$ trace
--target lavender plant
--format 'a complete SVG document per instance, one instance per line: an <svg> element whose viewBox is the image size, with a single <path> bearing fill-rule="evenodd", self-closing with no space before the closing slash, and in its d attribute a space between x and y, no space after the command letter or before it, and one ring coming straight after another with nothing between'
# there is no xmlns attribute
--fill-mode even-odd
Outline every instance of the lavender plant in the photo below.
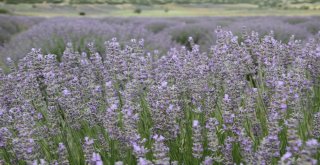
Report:
<svg viewBox="0 0 320 165"><path fill-rule="evenodd" d="M146 50L158 49L162 54L170 48L182 45L187 47L190 51L191 47L188 41L188 37L192 36L195 43L200 46L201 51L207 51L210 46L216 42L217 38L213 27L220 25L238 35L242 32L242 26L247 26L247 28L257 31L262 36L268 34L272 29L274 32L274 37L278 40L284 42L288 42L291 35L295 35L296 39L305 40L317 34L320 29L318 25L319 17L220 17L184 18L159 18L155 19L143 18L105 18L101 19L73 18L52 18L48 19L42 18L33 18L17 16L4 16L0 18L0 39L4 38L2 43L0 43L0 54L3 66L5 59L8 55L15 61L22 58L28 53L31 48L41 48L44 54L55 54L61 56L68 42L73 43L73 47L79 52L88 51L85 45L89 42L95 42L96 51L102 54L105 53L104 41L109 40L113 37L117 37L120 41L130 41L131 38L144 38ZM121 43L121 48L129 43ZM25 31L18 33L23 30Z"/></svg>
<svg viewBox="0 0 320 165"><path fill-rule="evenodd" d="M319 144L319 115L320 105L319 68L320 64L319 57L320 44L319 36L315 36L312 40L301 42L291 37L289 42L285 43L276 39L273 32L261 37L257 32L247 32L244 28L240 37L231 32L218 27L215 31L217 40L208 52L203 52L193 37L188 38L190 49L184 46L172 48L165 54L148 51L144 47L147 40L138 40L132 39L123 46L114 38L105 42L105 52L99 52L94 42L90 42L81 49L76 49L72 43L67 43L62 54L44 54L40 49L32 49L17 65L8 57L8 62L11 72L7 74L0 72L0 164L88 164L92 165L111 164L139 164L143 165L192 164L309 164L316 165L320 161Z"/></svg>

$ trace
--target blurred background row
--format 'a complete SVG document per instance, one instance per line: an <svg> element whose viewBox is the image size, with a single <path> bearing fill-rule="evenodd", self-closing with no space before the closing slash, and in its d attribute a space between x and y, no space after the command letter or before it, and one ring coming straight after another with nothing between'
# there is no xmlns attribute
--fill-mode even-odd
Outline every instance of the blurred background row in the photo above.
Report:
<svg viewBox="0 0 320 165"><path fill-rule="evenodd" d="M56 16L85 16L94 17L117 16L143 16L152 17L185 16L251 16L276 15L280 16L287 15L320 15L320 0L0 0L0 13L6 14L23 15L51 17Z"/></svg>
<svg viewBox="0 0 320 165"><path fill-rule="evenodd" d="M196 44L199 44L201 49L205 51L209 50L211 45L215 44L215 28L219 26L239 36L244 26L250 31L256 31L262 36L268 34L272 31L276 39L286 43L293 34L296 39L306 41L318 33L320 29L320 0L0 0L0 66L4 66L6 57L10 57L16 61L27 54L33 48L40 48L44 54L61 54L64 50L67 42L72 42L75 49L79 51L86 51L86 45L90 42L94 42L100 54L105 51L104 42L115 37L124 45L133 38L145 40L146 49L150 51L156 49L163 53L176 46L188 46L188 37L192 36Z"/></svg>
<svg viewBox="0 0 320 165"><path fill-rule="evenodd" d="M10 57L16 60L26 55L34 47L42 49L43 53L47 53L62 54L65 48L67 42L72 42L76 50L85 52L86 44L90 42L94 42L100 53L104 53L104 42L114 37L124 44L134 38L144 38L146 48L150 50L157 49L164 53L172 47L177 46L188 46L188 37L192 36L196 44L200 45L202 50L207 50L216 42L215 29L218 25L227 30L231 30L235 35L240 35L244 26L249 31L255 31L259 33L261 37L273 31L275 38L287 43L292 35L297 39L305 41L318 33L320 29L320 17L316 16L304 17L210 17L168 18L159 18L155 19L143 18L116 18L112 17L100 18L68 18L64 17L56 18L27 17L23 16L0 16L0 54L2 59Z"/></svg>

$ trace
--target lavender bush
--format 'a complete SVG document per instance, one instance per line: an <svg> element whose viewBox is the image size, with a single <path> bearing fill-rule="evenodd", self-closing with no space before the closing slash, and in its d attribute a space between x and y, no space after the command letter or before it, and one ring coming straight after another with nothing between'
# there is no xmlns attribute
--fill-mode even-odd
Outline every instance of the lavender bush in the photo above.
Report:
<svg viewBox="0 0 320 165"><path fill-rule="evenodd" d="M261 37L273 30L275 39L287 43L291 35L295 35L295 39L305 41L318 33L319 29L319 17L208 17L194 18L189 18L128 18L105 18L101 19L77 18L57 18L45 19L40 23L19 34L13 35L6 30L2 33L4 25L0 26L0 35L4 35L6 39L0 51L1 61L3 63L7 57L11 57L16 63L18 59L22 58L34 47L41 48L43 53L48 54L56 54L60 56L65 49L67 43L71 42L75 50L80 52L84 51L88 53L88 49L84 48L87 42L95 42L96 51L101 54L105 54L104 41L109 40L113 37L117 37L120 41L128 41L132 38L145 38L145 50L152 50L157 49L160 53L164 53L172 47L181 46L186 46L189 51L191 47L188 40L189 35L193 37L195 43L201 46L200 49L207 52L212 44L216 43L216 38L214 28L218 25L226 29L233 31L234 34L240 35L244 26L259 33ZM30 27L29 18L5 16L9 18L0 18L0 22L7 20L11 20ZM122 48L128 43L121 43Z"/></svg>
<svg viewBox="0 0 320 165"><path fill-rule="evenodd" d="M12 41L4 45L4 50L0 53L3 55L9 55L15 61L26 55L32 47L37 47L42 48L42 51L46 53L62 54L66 46L67 42L71 42L75 50L80 51L85 51L85 45L89 42L94 42L98 52L102 53L106 52L103 45L104 41L109 40L113 37L116 37L122 40L129 40L132 38L143 38L150 43L158 43L152 40L161 39L165 45L161 44L156 45L152 44L148 45L147 48L161 50L168 49L171 42L169 37L158 35L152 35L152 33L143 28L139 28L132 23L124 26L116 23L103 22L95 19L87 19L83 18L79 19L55 18L43 22L38 25L31 28L24 33L22 33L12 39Z"/></svg>
<svg viewBox="0 0 320 165"><path fill-rule="evenodd" d="M92 41L80 49L85 51L79 52L72 43L67 43L62 54L45 54L39 49L33 49L15 65L14 61L8 57L7 62L11 72L5 75L1 70L0 79L0 164L88 164L92 165L115 164L165 165L170 164L279 164L283 165L300 164L316 165L320 160L319 145L320 81L320 33L306 42L299 41L292 36L287 44L274 38L274 32L261 37L257 32L249 32L244 28L240 37L219 27L215 29L216 41L207 52L202 51L191 36L188 40L191 50L184 46L171 48L165 55L157 51L146 51L144 46L147 41L132 39L123 46L115 37L105 43L104 52L100 53Z"/></svg>
<svg viewBox="0 0 320 165"><path fill-rule="evenodd" d="M31 27L37 24L43 20L43 18L33 17L12 16L1 15L0 16L0 45L1 47L4 43L9 41L12 35L14 35Z"/></svg>

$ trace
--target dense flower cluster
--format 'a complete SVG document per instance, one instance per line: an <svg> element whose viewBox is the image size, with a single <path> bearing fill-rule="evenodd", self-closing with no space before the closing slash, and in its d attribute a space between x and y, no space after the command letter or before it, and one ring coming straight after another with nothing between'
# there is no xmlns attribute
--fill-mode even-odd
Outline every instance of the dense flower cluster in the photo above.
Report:
<svg viewBox="0 0 320 165"><path fill-rule="evenodd" d="M15 164L25 163L37 165L56 164L88 164L92 165L113 164L167 165L172 164L280 164L284 165L299 164L317 165L320 155L319 133L320 87L320 33L311 40L303 43L292 37L288 43L283 43L275 39L273 32L260 38L257 32L248 33L245 28L240 36L236 36L231 32L218 27L215 31L217 38L216 44L212 46L209 52L202 52L192 37L188 37L190 47L172 48L164 55L154 52L146 52L144 48L145 41L132 39L127 45L123 46L114 38L105 43L105 54L98 53L93 43L88 43L85 52L76 51L69 42L62 55L43 55L40 50L34 49L16 65L9 57L8 64L11 70L9 74L0 73L0 163Z"/></svg>

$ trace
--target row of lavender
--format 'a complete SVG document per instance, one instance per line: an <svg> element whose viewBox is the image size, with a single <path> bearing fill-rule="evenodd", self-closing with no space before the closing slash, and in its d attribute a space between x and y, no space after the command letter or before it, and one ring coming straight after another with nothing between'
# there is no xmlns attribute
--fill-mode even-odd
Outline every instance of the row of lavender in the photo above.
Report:
<svg viewBox="0 0 320 165"><path fill-rule="evenodd" d="M208 52L202 52L190 37L191 51L185 47L171 48L165 56L161 56L158 51L150 53L144 51L144 40L137 41L133 39L123 49L115 38L105 43L106 52L102 54L97 53L96 48L92 43L87 44L88 53L77 53L69 43L62 56L51 54L43 55L40 50L34 49L15 66L12 60L7 60L12 72L7 75L0 73L0 164L90 164L94 165L107 164L139 164L144 165L155 164L159 165L174 164L266 164L307 164L316 165L320 159L319 147L320 129L320 89L319 85L320 65L320 34L313 39L305 43L295 40L293 36L287 44L275 40L272 33L261 38L256 32L248 33L244 30L240 38L227 31L216 28L217 41Z"/></svg>
<svg viewBox="0 0 320 165"><path fill-rule="evenodd" d="M273 30L276 39L287 43L291 35L295 35L297 39L305 40L314 35L320 30L320 17L219 17L185 18L105 18L101 19L83 18L69 18L33 19L25 17L0 16L0 37L9 35L6 31L2 32L1 28L8 29L14 29L5 20L12 20L9 22L33 22L38 19L40 23L33 26L28 30L12 37L11 41L4 44L3 49L0 48L0 55L2 60L9 56L14 60L20 59L26 55L32 47L41 48L44 53L62 54L66 46L66 42L72 42L75 50L80 51L85 51L85 43L94 41L98 52L105 53L103 42L115 37L122 41L127 41L133 38L144 38L146 42L145 49L157 49L160 51L165 52L171 47L179 45L184 45L190 48L187 41L189 36L192 36L195 42L200 45L202 51L207 51L209 47L215 43L216 39L214 29L217 25L222 26L226 29L233 31L236 34L240 34L242 26L246 26L250 29L257 31L263 36ZM21 21L22 18L29 21Z"/></svg>

